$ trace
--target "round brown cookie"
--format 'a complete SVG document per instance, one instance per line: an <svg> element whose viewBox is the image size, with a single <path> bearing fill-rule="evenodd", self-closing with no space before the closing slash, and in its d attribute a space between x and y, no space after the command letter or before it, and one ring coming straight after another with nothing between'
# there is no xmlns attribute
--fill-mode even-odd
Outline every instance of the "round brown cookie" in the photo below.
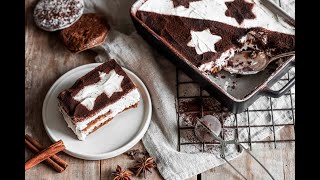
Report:
<svg viewBox="0 0 320 180"><path fill-rule="evenodd" d="M83 0L40 0L35 7L34 12L34 20L37 26L44 30L49 31L54 31L66 28L70 26L78 20L81 16L83 12L84 7L84 3Z"/></svg>
<svg viewBox="0 0 320 180"><path fill-rule="evenodd" d="M88 13L90 14L83 14L81 18L75 23L69 27L64 29L60 31L59 35L63 42L66 47L72 52L80 52L102 44L105 40L110 29L110 27L107 22L104 18L98 15L93 13Z"/></svg>

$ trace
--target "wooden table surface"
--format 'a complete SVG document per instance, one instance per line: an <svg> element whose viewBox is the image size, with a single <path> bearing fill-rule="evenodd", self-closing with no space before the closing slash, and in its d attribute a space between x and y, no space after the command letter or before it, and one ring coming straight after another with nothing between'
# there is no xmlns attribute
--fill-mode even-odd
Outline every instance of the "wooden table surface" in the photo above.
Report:
<svg viewBox="0 0 320 180"><path fill-rule="evenodd" d="M25 132L41 142L46 146L52 144L45 131L43 126L41 112L43 101L47 92L51 86L61 75L70 70L81 65L94 62L95 52L87 51L77 54L70 53L61 43L58 39L56 33L51 33L43 31L37 28L33 22L32 13L36 0L25 0L25 58L25 121ZM111 174L118 164L124 167L130 166L134 162L125 155L121 155L107 160L95 161L88 161L75 158L61 152L58 155L65 159L69 164L68 168L62 173L57 173L43 163L40 164L25 172L26 179L80 179L91 180L101 179L105 180L112 179ZM262 144L254 146L253 152L273 174L278 179L294 179L294 142L279 144L276 150L271 144ZM251 179L267 179L262 169L253 162L247 155L244 155L233 161L234 165L240 168L240 171L245 173ZM200 174L202 179L240 179L238 175L226 164ZM284 129L279 132L279 136L294 136L293 130L289 129ZM155 169L148 179L162 179L158 171ZM33 154L27 148L25 151L25 160L32 158ZM137 149L144 150L143 144L140 142L132 148ZM197 179L196 176L190 179Z"/></svg>

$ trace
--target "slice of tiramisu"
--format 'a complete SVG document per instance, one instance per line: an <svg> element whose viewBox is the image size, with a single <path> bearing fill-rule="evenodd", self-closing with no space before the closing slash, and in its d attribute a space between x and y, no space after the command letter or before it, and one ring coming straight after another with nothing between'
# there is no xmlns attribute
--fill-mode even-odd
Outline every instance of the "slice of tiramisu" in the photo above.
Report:
<svg viewBox="0 0 320 180"><path fill-rule="evenodd" d="M121 67L117 64L115 60L111 60L100 65L76 81L70 88L63 91L58 95L58 103L59 109L68 125L77 136L79 140L84 140L88 135L109 122L114 117L121 112L132 107L136 107L140 99L140 95L137 88Z"/></svg>

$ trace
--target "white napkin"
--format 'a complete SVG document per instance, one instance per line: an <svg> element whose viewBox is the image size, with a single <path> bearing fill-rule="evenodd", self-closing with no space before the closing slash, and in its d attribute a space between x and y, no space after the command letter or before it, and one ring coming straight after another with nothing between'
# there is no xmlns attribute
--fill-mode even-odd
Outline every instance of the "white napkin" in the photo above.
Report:
<svg viewBox="0 0 320 180"><path fill-rule="evenodd" d="M86 12L101 12L105 14L110 23L112 28L105 43L102 45L93 49L99 54L96 58L96 62L104 62L111 58L115 60L124 67L128 68L141 78L147 87L151 96L153 106L152 119L148 130L142 140L145 147L149 154L157 158L157 168L164 179L175 180L185 179L225 163L219 156L219 150L204 152L197 152L192 146L184 148L182 152L177 151L178 147L178 130L176 106L176 67L159 54L151 47L134 31L129 14L129 9L134 0L128 0L107 1L99 0L85 0ZM252 140L261 140L273 133L271 128L253 129L250 131ZM270 124L271 120L270 115L263 113L256 113L250 120L250 124ZM292 113L284 111L279 113L273 119L276 124L283 123L289 123L292 119ZM236 150L234 146L228 146L226 156L227 159L232 159L240 155ZM250 108L254 109L263 106L268 106L269 100L266 98L261 98L254 104ZM239 138L245 141L248 137L248 132L246 128L239 131ZM275 102L277 106L281 107L290 105L288 100ZM241 113L238 117L238 123L246 123L246 115ZM235 125L234 115L225 120L225 124ZM278 130L279 126L274 129ZM280 86L279 82L276 86Z"/></svg>

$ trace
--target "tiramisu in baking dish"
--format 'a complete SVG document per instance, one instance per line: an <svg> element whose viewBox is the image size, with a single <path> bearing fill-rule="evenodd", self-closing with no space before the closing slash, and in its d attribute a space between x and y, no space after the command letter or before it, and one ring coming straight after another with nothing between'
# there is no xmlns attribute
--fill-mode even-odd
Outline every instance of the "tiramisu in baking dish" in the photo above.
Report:
<svg viewBox="0 0 320 180"><path fill-rule="evenodd" d="M294 77L280 91L273 91L269 88L282 77L295 63L295 35L294 19L272 2L268 0L136 0L131 9L131 16L138 33L151 45L164 55L181 70L235 114L242 112L257 99L262 95L276 97L280 96L294 85Z"/></svg>
<svg viewBox="0 0 320 180"><path fill-rule="evenodd" d="M136 10L136 17L138 18L158 35L170 44L178 53L204 73L215 73L223 69L232 73L249 74L255 74L264 68L274 56L288 52L294 51L295 47L294 27L291 26L284 21L281 24L274 15L257 1L245 0L147 0Z"/></svg>

